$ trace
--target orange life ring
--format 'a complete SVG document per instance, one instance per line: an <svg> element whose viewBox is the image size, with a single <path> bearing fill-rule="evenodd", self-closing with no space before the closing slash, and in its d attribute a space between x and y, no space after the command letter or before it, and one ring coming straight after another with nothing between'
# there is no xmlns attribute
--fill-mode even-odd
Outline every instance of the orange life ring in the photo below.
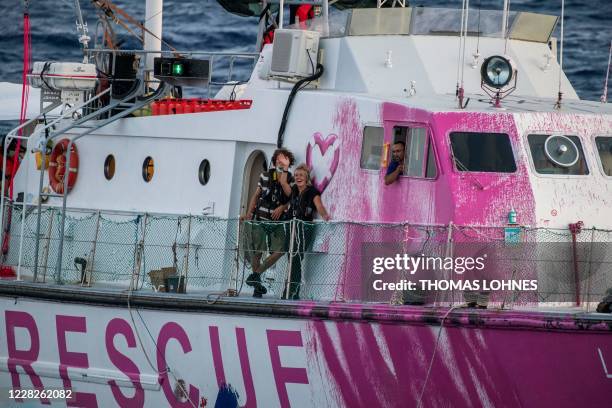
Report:
<svg viewBox="0 0 612 408"><path fill-rule="evenodd" d="M62 195L64 191L64 180L66 169L67 156L66 154L70 140L66 138L59 141L54 147L50 159L48 173L50 185L55 192ZM68 193L72 189L76 182L78 173L79 159L78 152L75 144L73 144L71 148L70 157L70 169L68 179Z"/></svg>

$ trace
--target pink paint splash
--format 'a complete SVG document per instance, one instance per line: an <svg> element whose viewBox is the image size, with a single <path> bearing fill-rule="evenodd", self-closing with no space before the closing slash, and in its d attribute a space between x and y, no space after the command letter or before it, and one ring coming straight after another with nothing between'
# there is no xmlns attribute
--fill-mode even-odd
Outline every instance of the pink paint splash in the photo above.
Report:
<svg viewBox="0 0 612 408"><path fill-rule="evenodd" d="M337 165L334 180L342 180L341 183L333 182L328 185L322 197L331 215L334 220L369 219L374 212L367 197L370 195L367 183L362 176L359 161L363 130L357 104L353 98L345 98L340 100L336 107L336 111L333 117L332 125L341 147L341 153L342 158Z"/></svg>
<svg viewBox="0 0 612 408"><path fill-rule="evenodd" d="M319 354L318 359L333 379L331 389L336 391L337 405L350 407L481 406L557 406L562 407L585 406L606 406L612 395L612 389L602 370L597 351L602 339L597 334L576 332L572 336L559 332L465 328L455 327L454 321L447 321L438 341L439 326L415 325L376 324L364 322L333 322L313 321L308 328L313 340L306 343ZM470 319L478 319L475 313Z"/></svg>
<svg viewBox="0 0 612 408"><path fill-rule="evenodd" d="M324 191L336 172L340 159L340 149L334 145L338 138L336 134L330 134L324 138L320 132L313 133L313 143L309 141L306 151L306 163L313 172L312 183L321 193ZM319 148L323 169L316 165L313 151L315 146ZM331 147L330 155L326 154Z"/></svg>

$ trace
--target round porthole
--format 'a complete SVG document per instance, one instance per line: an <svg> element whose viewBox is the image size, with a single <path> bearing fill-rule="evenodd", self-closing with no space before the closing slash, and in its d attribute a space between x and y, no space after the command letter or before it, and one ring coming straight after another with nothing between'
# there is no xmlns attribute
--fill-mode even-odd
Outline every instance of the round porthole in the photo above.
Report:
<svg viewBox="0 0 612 408"><path fill-rule="evenodd" d="M152 180L154 173L154 160L149 155L144 161L142 167L142 176L145 182L149 182Z"/></svg>
<svg viewBox="0 0 612 408"><path fill-rule="evenodd" d="M111 154L106 157L104 164L104 173L105 177L107 180L111 180L114 176L115 172L115 159L113 155Z"/></svg>
<svg viewBox="0 0 612 408"><path fill-rule="evenodd" d="M198 176L199 180L202 185L206 185L208 182L210 178L210 164L208 160L204 159L200 164L198 172Z"/></svg>

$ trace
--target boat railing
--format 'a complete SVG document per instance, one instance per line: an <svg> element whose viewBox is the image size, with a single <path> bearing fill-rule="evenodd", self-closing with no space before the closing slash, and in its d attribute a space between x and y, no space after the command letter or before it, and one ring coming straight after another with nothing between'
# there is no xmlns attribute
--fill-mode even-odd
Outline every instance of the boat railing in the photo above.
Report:
<svg viewBox="0 0 612 408"><path fill-rule="evenodd" d="M567 229L496 226L423 225L408 223L305 222L292 220L280 222L259 222L194 215L174 215L67 209L64 234L61 234L62 210L54 207L41 207L40 235L36 237L38 212L35 207L8 203L5 213L11 221L8 225L8 251L4 256L4 266L16 271L18 279L48 283L130 289L140 291L186 290L189 294L251 295L252 289L244 283L259 255L264 259L274 252L280 252L280 259L260 276L269 298L295 298L317 301L328 301L456 305L467 302L483 303L504 308L549 304L594 308L612 285L612 230L588 229L576 234ZM380 272L380 266L387 267L394 261L378 262L374 258L393 259L404 254L417 258L446 260L450 259L488 257L487 267L479 276L435 267L419 270L417 274L394 267ZM459 281L467 279L481 279L523 282L536 281L537 290L513 287L475 290L437 286L376 290L376 279L384 282ZM57 256L63 256L58 269Z"/></svg>
<svg viewBox="0 0 612 408"><path fill-rule="evenodd" d="M160 80L153 78L153 72L145 66L146 57L151 55L167 57L196 58L207 59L210 64L210 80L201 88L193 88L193 94L210 98L214 97L215 92L225 86L234 86L246 83L259 57L259 53L239 52L223 52L191 50L187 51L178 50L166 51L139 50L135 49L122 50L108 49L89 49L90 60L96 61L96 65L100 67L106 66L108 71L105 76L109 78L111 85L124 83L134 80L119 77L116 66L117 56L131 55L136 57L139 73L144 74L143 79L148 87L156 87Z"/></svg>

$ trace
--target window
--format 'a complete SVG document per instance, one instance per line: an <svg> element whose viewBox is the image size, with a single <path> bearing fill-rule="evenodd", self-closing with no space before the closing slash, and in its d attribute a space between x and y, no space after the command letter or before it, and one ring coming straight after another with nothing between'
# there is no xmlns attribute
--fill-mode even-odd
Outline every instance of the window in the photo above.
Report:
<svg viewBox="0 0 612 408"><path fill-rule="evenodd" d="M202 185L206 185L208 182L210 178L210 164L208 160L204 159L200 164L198 172L198 176L199 180Z"/></svg>
<svg viewBox="0 0 612 408"><path fill-rule="evenodd" d="M459 132L452 132L450 135L451 146L455 165L458 171L512 173L516 171L516 165L508 135L499 133Z"/></svg>
<svg viewBox="0 0 612 408"><path fill-rule="evenodd" d="M404 160L405 164L404 176L418 177L435 178L437 174L435 162L435 157L432 144L427 136L427 128L423 127L413 127L395 126L393 132L393 143L402 142L405 144Z"/></svg>
<svg viewBox="0 0 612 408"><path fill-rule="evenodd" d="M612 176L612 137L597 137L595 138L597 149L601 162L604 173L608 176Z"/></svg>
<svg viewBox="0 0 612 408"><path fill-rule="evenodd" d="M149 182L152 180L154 173L154 162L152 158L153 157L148 156L144 161L142 167L142 176L145 182Z"/></svg>
<svg viewBox="0 0 612 408"><path fill-rule="evenodd" d="M577 136L543 135L532 134L528 136L528 141L534 166L537 173L542 174L573 175L588 175L589 171L582 148L580 140Z"/></svg>
<svg viewBox="0 0 612 408"><path fill-rule="evenodd" d="M427 157L426 178L436 178L437 176L437 170L435 156L433 148L433 144L431 140L430 140L428 148Z"/></svg>
<svg viewBox="0 0 612 408"><path fill-rule="evenodd" d="M104 172L105 178L110 181L113 177L115 173L115 159L113 155L111 154L106 157L104 164Z"/></svg>
<svg viewBox="0 0 612 408"><path fill-rule="evenodd" d="M384 129L380 127L376 127L366 126L364 129L364 133L362 145L360 164L361 168L371 170L376 170L380 169L383 149Z"/></svg>

